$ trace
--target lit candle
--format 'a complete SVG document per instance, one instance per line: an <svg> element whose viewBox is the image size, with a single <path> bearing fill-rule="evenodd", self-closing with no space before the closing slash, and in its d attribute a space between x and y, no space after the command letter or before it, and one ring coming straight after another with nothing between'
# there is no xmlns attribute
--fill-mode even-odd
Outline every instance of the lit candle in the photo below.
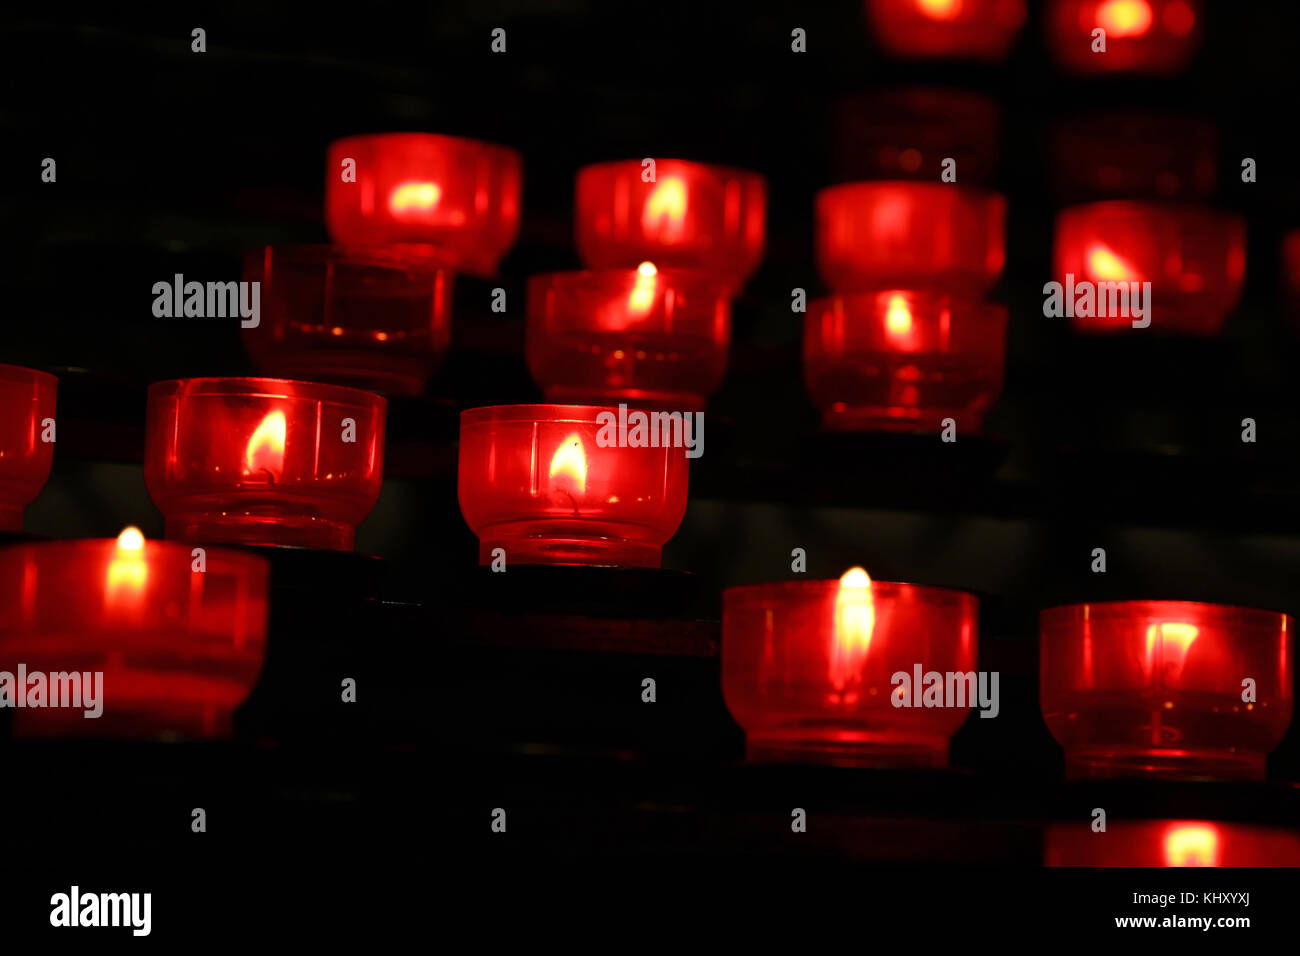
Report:
<svg viewBox="0 0 1300 956"><path fill-rule="evenodd" d="M1158 775L1186 777L1263 778L1267 754L1282 738L1291 719L1292 698L1290 659L1294 621L1285 614L1189 602L1136 601L1064 606L1043 611L1041 626L1041 701L1046 724L1066 751L1067 771L1072 776Z"/></svg>
<svg viewBox="0 0 1300 956"><path fill-rule="evenodd" d="M492 275L518 235L523 163L518 153L505 147L468 139L423 133L390 133L344 138L331 143L328 153L326 183L326 222L333 240L339 244L368 246L407 243L427 246L431 253L452 268L480 275Z"/></svg>
<svg viewBox="0 0 1300 956"><path fill-rule="evenodd" d="M1196 820L1120 820L1110 819L1104 834L1093 831L1090 820L1068 823L1052 823L1046 829L1044 863L1049 866L1179 867L1219 867L1300 866L1300 833L1282 828Z"/></svg>
<svg viewBox="0 0 1300 956"><path fill-rule="evenodd" d="M0 531L21 531L24 508L39 494L49 476L54 446L57 379L46 373L17 366L0 364Z"/></svg>
<svg viewBox="0 0 1300 956"><path fill-rule="evenodd" d="M632 269L643 261L652 261L664 269L700 270L711 274L733 289L742 286L761 261L765 237L766 185L763 177L754 172L673 159L655 159L652 179L647 179L650 169L640 159L583 166L576 177L576 239L580 257L589 269Z"/></svg>
<svg viewBox="0 0 1300 956"><path fill-rule="evenodd" d="M674 534L684 515L687 496L688 461L681 447L626 447L601 443L601 413L618 416L616 408L567 405L530 405L471 408L461 414L458 490L461 509L467 523L479 538L481 564L578 564L659 567L662 545Z"/></svg>
<svg viewBox="0 0 1300 956"><path fill-rule="evenodd" d="M938 431L950 417L961 434L979 433L985 415L1001 391L1005 354L1007 311L1000 305L924 292L889 290L874 293L834 296L810 303L804 318L803 359L807 390L823 416L823 428L839 431Z"/></svg>
<svg viewBox="0 0 1300 956"><path fill-rule="evenodd" d="M1023 0L866 0L866 10L873 30L882 47L892 55L902 58L948 58L995 61L1005 57L1025 21L1027 8Z"/></svg>
<svg viewBox="0 0 1300 956"><path fill-rule="evenodd" d="M310 547L346 550L352 547L356 526L375 505L382 481L386 401L380 396L340 386L259 378L179 380L154 384L149 390L146 429L145 480L152 499L167 518L167 536L184 540Z"/></svg>
<svg viewBox="0 0 1300 956"><path fill-rule="evenodd" d="M750 759L761 761L805 761L852 765L945 766L950 737L966 718L976 695L959 702L943 699L927 707L920 684L932 688L935 673L941 685L957 685L947 675L976 676L977 600L959 591L872 580L862 568L853 568L838 580L793 582L732 587L724 592L722 659L723 692L730 712L745 731Z"/></svg>
<svg viewBox="0 0 1300 956"><path fill-rule="evenodd" d="M255 685L265 654L268 566L264 559L245 553L206 547L197 554L190 546L147 540L132 526L115 539L31 543L0 549L0 683L21 672L25 678L23 703L12 711L17 736L148 738L183 736L205 739L230 736L232 715Z"/></svg>
<svg viewBox="0 0 1300 956"><path fill-rule="evenodd" d="M653 263L643 262L637 269L558 273L536 276L529 280L526 350L530 370L550 402L624 403L685 411L701 410L724 376L730 337L731 302L727 288L708 274L680 271L659 271Z"/></svg>
<svg viewBox="0 0 1300 956"><path fill-rule="evenodd" d="M1166 74L1180 71L1192 57L1199 42L1202 9L1200 0L1052 0L1046 19L1048 44L1058 62L1069 71L1077 73L1130 72ZM1097 30L1105 31L1105 51L1100 51Z"/></svg>

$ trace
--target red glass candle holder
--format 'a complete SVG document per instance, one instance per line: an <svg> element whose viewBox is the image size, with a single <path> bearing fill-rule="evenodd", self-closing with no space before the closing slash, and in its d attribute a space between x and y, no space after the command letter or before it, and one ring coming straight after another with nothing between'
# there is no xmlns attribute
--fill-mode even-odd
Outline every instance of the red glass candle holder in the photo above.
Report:
<svg viewBox="0 0 1300 956"><path fill-rule="evenodd" d="M837 178L843 181L907 179L933 183L941 181L944 159L954 159L961 183L981 185L989 180L998 162L999 111L995 101L985 95L958 90L918 87L858 93L837 102L834 115L834 164Z"/></svg>
<svg viewBox="0 0 1300 956"><path fill-rule="evenodd" d="M617 408L571 405L488 406L465 410L461 416L458 492L462 515L480 541L480 563L492 563L496 549L503 549L507 564L569 564L660 567L662 545L676 532L686 509L689 464L681 447L629 447L602 443L618 436L603 428L601 413L619 416Z"/></svg>
<svg viewBox="0 0 1300 956"><path fill-rule="evenodd" d="M1218 133L1214 123L1191 117L1120 112L1087 113L1054 124L1052 135L1052 170L1059 194L1075 200L1118 199L1205 199L1213 195L1217 176Z"/></svg>
<svg viewBox="0 0 1300 956"><path fill-rule="evenodd" d="M1286 733L1292 710L1291 666L1293 618L1280 613L1190 602L1136 601L1072 605L1048 609L1041 616L1041 705L1047 725L1065 751L1067 774L1073 777L1148 775L1188 778L1264 778L1266 757ZM1254 699L1242 699L1250 686Z"/></svg>
<svg viewBox="0 0 1300 956"><path fill-rule="evenodd" d="M426 133L389 133L341 138L329 146L326 181L326 223L333 241L345 245L419 244L453 269L487 276L493 273L518 236L521 198L522 160L518 153L505 147L473 140ZM355 181L344 181L347 160L355 160Z"/></svg>
<svg viewBox="0 0 1300 956"><path fill-rule="evenodd" d="M754 172L673 159L657 159L653 183L641 180L646 168L640 159L588 165L579 170L576 180L576 244L583 263L590 269L636 268L642 261L651 261L664 270L683 269L706 271L723 279L734 288L743 285L761 260L765 241L766 183L762 176Z"/></svg>
<svg viewBox="0 0 1300 956"><path fill-rule="evenodd" d="M637 269L557 273L535 276L529 280L526 350L530 370L550 402L585 403L619 403L680 410L700 410L724 377L730 338L731 301L727 287L708 274L676 270L660 272L649 262Z"/></svg>
<svg viewBox="0 0 1300 956"><path fill-rule="evenodd" d="M183 540L348 550L353 546L355 527L375 505L382 483L386 402L381 396L339 386L264 378L196 378L155 383L148 392L144 473L149 494L166 517L166 536Z"/></svg>
<svg viewBox="0 0 1300 956"><path fill-rule="evenodd" d="M1104 833L1093 832L1089 821L1050 824L1046 833L1044 863L1049 866L1129 867L1223 867L1300 866L1300 834L1294 831L1268 827L1195 820L1146 820L1138 821L1110 820Z"/></svg>
<svg viewBox="0 0 1300 956"><path fill-rule="evenodd" d="M1065 301L1078 301L1079 281L1132 283L1151 281L1148 319L1151 329L1164 333L1199 336L1218 334L1241 294L1245 270L1245 225L1242 217L1197 205L1148 202L1109 201L1070 207L1058 213L1055 232L1054 279L1063 284ZM1119 332L1133 328L1133 318L1123 315L1098 316L1094 307L1092 316L1073 315L1071 325L1080 332Z"/></svg>
<svg viewBox="0 0 1300 956"><path fill-rule="evenodd" d="M993 61L1004 58L1024 23L1027 11L1024 0L866 0L866 10L873 30L882 47L893 56L901 58L946 58Z"/></svg>
<svg viewBox="0 0 1300 956"><path fill-rule="evenodd" d="M986 413L1001 391L1005 357L1007 311L1001 305L925 292L886 291L826 298L810 303L804 322L804 371L807 390L823 416L823 428L841 431L882 430L938 430L945 418L953 418L962 434L980 431Z"/></svg>
<svg viewBox="0 0 1300 956"><path fill-rule="evenodd" d="M1282 270L1287 299L1294 321L1300 325L1300 228L1284 234L1282 248Z"/></svg>
<svg viewBox="0 0 1300 956"><path fill-rule="evenodd" d="M1200 37L1203 9L1199 0L1053 0L1045 20L1048 45L1058 63L1073 73L1135 72L1153 74L1171 74L1183 69L1195 53ZM1093 52L1093 32L1098 29L1106 30L1106 52Z"/></svg>
<svg viewBox="0 0 1300 956"><path fill-rule="evenodd" d="M831 290L842 293L894 288L929 289L979 296L993 288L1005 264L1005 198L998 194L950 184L886 181L843 184L821 190L816 197L816 247L819 272Z"/></svg>
<svg viewBox="0 0 1300 956"><path fill-rule="evenodd" d="M432 259L414 253L407 247L341 247L324 245L270 246L248 253L245 260L244 279L261 283L261 322L242 331L245 347L263 373L273 376L343 384L389 394L418 395L440 365L450 342L452 274Z"/></svg>
<svg viewBox="0 0 1300 956"><path fill-rule="evenodd" d="M24 508L39 494L48 478L51 467L54 443L41 440L48 423L54 420L57 392L57 379L53 375L17 366L0 364L0 531L21 531Z"/></svg>
<svg viewBox="0 0 1300 956"><path fill-rule="evenodd" d="M802 581L733 587L725 590L721 658L724 697L731 714L745 731L750 760L893 766L945 766L951 736L967 717L970 707L895 707L893 701L905 688L892 680L896 673L970 673L975 669L977 650L977 599L963 592L891 582L871 582L859 568L838 580Z"/></svg>
<svg viewBox="0 0 1300 956"><path fill-rule="evenodd" d="M118 539L31 543L0 549L0 672L27 678L14 684L27 694L12 711L16 736L221 738L230 736L232 712L248 697L259 676L265 655L268 562L252 554L209 548L197 557L189 545L144 540L136 529L128 529Z"/></svg>

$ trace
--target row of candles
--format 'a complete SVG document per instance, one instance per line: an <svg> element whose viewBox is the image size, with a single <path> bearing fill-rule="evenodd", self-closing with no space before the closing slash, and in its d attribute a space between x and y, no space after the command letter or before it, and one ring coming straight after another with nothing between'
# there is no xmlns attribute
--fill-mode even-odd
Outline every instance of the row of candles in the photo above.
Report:
<svg viewBox="0 0 1300 956"><path fill-rule="evenodd" d="M120 716L161 708L153 717L184 717L188 729L227 727L231 710L253 686L264 650L267 563L221 544L350 548L354 526L374 505L382 478L384 403L382 397L339 386L261 379L195 379L155 384L149 391L145 476L150 495L166 516L167 542L145 542L134 532L113 541L22 543L0 550L0 669L104 670ZM1074 774L1263 778L1266 757L1290 725L1294 619L1281 613L1184 602L1144 601L1063 606L1042 614L1042 711ZM968 675L977 665L977 599L960 591L872 580L859 568L840 579L733 587L723 595L723 692L755 759L805 759L847 764L942 766L950 738L972 705L899 707L896 674ZM681 448L621 446L600 442L602 406L542 405L476 408L462 412L458 491L463 515L482 543L480 562L658 567L661 548L684 517L689 464ZM3 448L0 487L29 501L50 469L50 445L40 441L39 419L53 415L54 379L40 372L3 366ZM3 515L15 530L23 502L11 496Z"/></svg>

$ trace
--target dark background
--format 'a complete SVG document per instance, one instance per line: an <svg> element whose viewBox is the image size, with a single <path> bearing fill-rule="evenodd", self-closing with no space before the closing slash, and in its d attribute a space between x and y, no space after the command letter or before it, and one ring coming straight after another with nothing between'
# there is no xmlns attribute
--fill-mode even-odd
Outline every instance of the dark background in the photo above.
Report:
<svg viewBox="0 0 1300 956"><path fill-rule="evenodd" d="M5 11L0 222L0 360L59 372L59 438L51 481L27 512L26 531L51 537L112 536L130 522L159 537L163 526L141 480L145 386L163 378L252 373L234 322L153 319L151 284L178 272L201 280L237 279L243 250L270 242L326 242L321 207L326 143L345 134L412 129L483 138L519 149L525 162L523 230L497 281L457 280L452 352L424 402L393 403L385 492L358 534L358 549L390 560L399 598L422 610L420 639L456 638L437 611L452 578L473 566L476 549L455 502L455 408L538 398L523 361L523 284L533 272L578 267L572 236L573 175L582 164L611 158L679 157L753 168L767 175L770 196L767 257L737 303L728 380L710 406L705 456L693 465L691 505L664 563L694 574L694 616L716 621L722 586L789 577L791 548L807 549L810 576L831 577L861 563L876 577L970 589L982 597L981 668L1003 671L1003 719L969 722L954 742L954 762L1008 779L1055 780L1061 760L1036 708L1037 610L1054 603L1121 597L1188 598L1299 612L1300 492L1295 374L1300 348L1284 307L1278 263L1281 233L1300 223L1300 188L1292 171L1300 4L1212 4L1201 53L1177 78L1065 78L1047 56L1037 2L1008 60L995 66L895 63L875 47L858 2L478 2L283 6L249 3L21 7ZM842 95L914 81L989 93L1003 111L995 186L1009 197L1007 268L994 297L1011 308L1006 389L983 439L820 441L799 370L800 319L788 310L792 287L824 292L813 266L812 195L836 179L831 108ZM1219 125L1219 204L1247 216L1246 293L1219 340L1194 343L1135 336L1105 343L1081 339L1041 312L1056 201L1048 144L1051 123L1112 106L1203 116ZM1269 765L1274 779L1300 780L1295 729ZM734 727L703 733L734 758ZM508 314L488 311L491 287L508 289ZM1248 817L1251 798L1231 797L1219 811ZM1259 182L1240 182L1241 157L1258 160ZM505 27L509 52L491 55L489 32ZM807 29L808 53L790 52L790 29ZM1090 573L1093 547L1107 548L1107 574ZM40 183L40 161L57 159L58 183ZM1244 416L1258 421L1258 443L1239 441ZM190 52L193 27L207 30L207 53ZM602 671L573 669L575 684Z"/></svg>

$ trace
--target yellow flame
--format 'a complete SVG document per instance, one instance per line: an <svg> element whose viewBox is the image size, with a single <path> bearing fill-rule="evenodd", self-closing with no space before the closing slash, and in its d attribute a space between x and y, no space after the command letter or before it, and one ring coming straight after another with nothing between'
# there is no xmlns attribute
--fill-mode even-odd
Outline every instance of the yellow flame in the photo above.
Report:
<svg viewBox="0 0 1300 956"><path fill-rule="evenodd" d="M681 239L687 203L687 191L685 183L680 177L670 176L658 181L643 207L642 228L647 235L656 235L660 241L672 242Z"/></svg>
<svg viewBox="0 0 1300 956"><path fill-rule="evenodd" d="M254 431L246 447L245 464L245 474L254 476L268 473L272 480L279 480L283 471L286 436L286 419L283 411L276 410L267 414Z"/></svg>
<svg viewBox="0 0 1300 956"><path fill-rule="evenodd" d="M553 456L549 472L551 479L565 478L572 483L574 493L581 494L585 492L587 476L587 464L580 435L575 433L566 437ZM555 482L558 491L560 483Z"/></svg>
<svg viewBox="0 0 1300 956"><path fill-rule="evenodd" d="M1211 825L1201 824L1185 824L1173 827L1167 833L1164 844L1165 865L1181 867L1188 866L1218 866L1219 842L1217 829Z"/></svg>
<svg viewBox="0 0 1300 956"><path fill-rule="evenodd" d="M962 0L916 0L917 6L924 15L935 20L952 20L961 14Z"/></svg>
<svg viewBox="0 0 1300 956"><path fill-rule="evenodd" d="M1168 673L1173 677L1179 676L1183 669L1190 646L1197 638L1199 634L1198 628L1194 625L1178 622L1159 622L1148 626L1146 635L1145 671L1149 680L1153 675L1155 666L1157 640L1160 645L1160 659L1163 672Z"/></svg>
<svg viewBox="0 0 1300 956"><path fill-rule="evenodd" d="M1137 281L1140 277L1135 268L1123 258L1117 255L1102 243L1094 243L1089 246L1087 253L1087 272L1094 280L1109 281Z"/></svg>
<svg viewBox="0 0 1300 956"><path fill-rule="evenodd" d="M874 629L875 618L871 579L862 567L853 567L842 575L836 597L834 628L830 661L830 682L840 694L860 682L862 667L869 649Z"/></svg>
<svg viewBox="0 0 1300 956"><path fill-rule="evenodd" d="M906 299L903 295L892 295L889 301L886 316L886 327L889 334L895 337L904 337L911 333L913 322L912 315Z"/></svg>
<svg viewBox="0 0 1300 956"><path fill-rule="evenodd" d="M149 570L143 554L145 540L143 534L137 527L127 526L118 536L115 554L109 564L106 577L106 596L110 603L117 603L120 599L123 591L139 594L142 590Z"/></svg>
<svg viewBox="0 0 1300 956"><path fill-rule="evenodd" d="M402 183L393 189L389 197L389 211L396 216L402 216L409 213L417 214L430 211L438 204L441 196L441 188L437 183L415 181Z"/></svg>
<svg viewBox="0 0 1300 956"><path fill-rule="evenodd" d="M628 299L628 311L635 315L643 315L649 312L653 306L655 298L657 270L653 263L647 261L641 263L637 270L637 276L634 287Z"/></svg>
<svg viewBox="0 0 1300 956"><path fill-rule="evenodd" d="M1152 25L1153 16L1151 8L1147 0L1106 0L1096 11L1096 24L1105 30L1109 37L1130 37L1144 35Z"/></svg>

